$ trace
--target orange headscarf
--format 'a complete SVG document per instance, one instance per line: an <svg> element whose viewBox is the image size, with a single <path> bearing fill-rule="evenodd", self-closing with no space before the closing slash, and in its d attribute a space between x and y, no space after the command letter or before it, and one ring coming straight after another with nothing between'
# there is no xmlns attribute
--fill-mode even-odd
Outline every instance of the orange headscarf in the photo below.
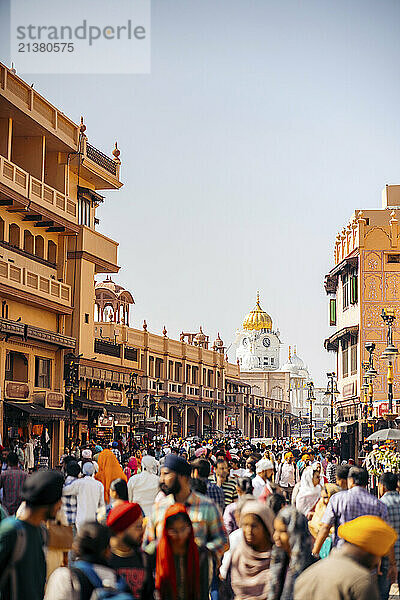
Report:
<svg viewBox="0 0 400 600"><path fill-rule="evenodd" d="M167 520L171 516L180 514L188 516L185 506L179 503L176 503L167 509L164 520L164 525L162 535L157 547L155 588L159 591L161 600L168 599L177 600L177 588L176 573L174 559L170 537L168 533ZM186 592L185 597L188 600L198 600L200 593L199 558L199 552L194 539L194 534L192 525L190 525L190 532L187 549L185 575L186 573Z"/></svg>
<svg viewBox="0 0 400 600"><path fill-rule="evenodd" d="M120 478L127 481L127 477L124 472L115 455L111 450L105 449L98 455L98 461L99 471L94 477L104 485L104 497L107 504L109 503L110 495L110 484L116 479Z"/></svg>

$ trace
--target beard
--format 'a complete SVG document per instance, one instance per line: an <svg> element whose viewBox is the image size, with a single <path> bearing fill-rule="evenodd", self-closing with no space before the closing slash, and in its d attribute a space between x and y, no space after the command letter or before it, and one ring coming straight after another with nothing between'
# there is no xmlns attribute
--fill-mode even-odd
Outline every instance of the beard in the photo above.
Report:
<svg viewBox="0 0 400 600"><path fill-rule="evenodd" d="M140 543L136 541L133 537L128 534L125 534L122 538L122 542L128 547L132 549L139 548L141 545L141 541Z"/></svg>
<svg viewBox="0 0 400 600"><path fill-rule="evenodd" d="M164 483L160 483L159 486L160 490L166 495L168 495L172 494L175 496L180 492L181 488L177 475L175 475L175 478L173 483L169 486L168 486Z"/></svg>

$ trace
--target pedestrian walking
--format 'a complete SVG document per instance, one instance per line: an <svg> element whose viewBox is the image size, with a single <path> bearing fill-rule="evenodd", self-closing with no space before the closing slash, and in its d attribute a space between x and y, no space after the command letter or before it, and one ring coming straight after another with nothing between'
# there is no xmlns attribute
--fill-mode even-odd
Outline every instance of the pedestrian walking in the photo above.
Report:
<svg viewBox="0 0 400 600"><path fill-rule="evenodd" d="M82 471L83 477L64 487L63 492L63 496L75 496L77 501L76 516L76 526L78 533L84 523L96 520L97 512L101 507L104 507L104 490L103 485L92 477L94 473L94 466L90 461L83 465Z"/></svg>
<svg viewBox="0 0 400 600"><path fill-rule="evenodd" d="M342 545L326 559L319 561L304 571L297 579L294 590L294 600L379 600L379 595L375 577L372 573L379 565L381 558L387 554L397 538L397 534L384 520L377 516L365 515L340 525L338 529L338 535L342 541ZM338 497L339 493L332 498Z"/></svg>
<svg viewBox="0 0 400 600"><path fill-rule="evenodd" d="M10 516L15 514L21 502L21 496L23 485L29 474L20 468L17 454L10 452L7 456L7 469L0 474L0 487L3 491L3 496L2 503L5 509Z"/></svg>
<svg viewBox="0 0 400 600"><path fill-rule="evenodd" d="M64 480L61 474L55 471L40 471L28 476L24 482L20 498L26 502L20 518L9 517L0 523L0 588L2 600L43 600L46 578L46 565L44 549L45 541L42 524L49 519L54 518L61 506L61 497Z"/></svg>
<svg viewBox="0 0 400 600"><path fill-rule="evenodd" d="M198 547L208 549L211 558L219 562L227 545L227 536L223 524L221 515L215 504L210 499L192 492L190 488L190 482L191 468L189 463L171 452L166 458L161 470L160 485L161 490L165 493L166 497L155 503L152 513L149 519L145 536L145 544L147 545L161 538L165 522L165 515L168 508L176 503L184 504L193 526L195 540ZM205 577L209 578L205 572Z"/></svg>
<svg viewBox="0 0 400 600"><path fill-rule="evenodd" d="M255 467L256 475L252 481L253 487L253 495L257 500L263 493L265 491L267 492L267 496L274 491L271 486L271 482L273 481L274 467L273 462L269 459L263 458L256 463Z"/></svg>
<svg viewBox="0 0 400 600"><path fill-rule="evenodd" d="M208 497L214 502L222 513L224 512L225 504L225 497L223 489L218 485L209 479L211 468L210 461L200 458L195 460L191 463L192 473L191 486L192 490Z"/></svg>
<svg viewBox="0 0 400 600"><path fill-rule="evenodd" d="M104 499L106 504L109 504L110 500L110 486L113 481L120 478L126 481L127 478L123 470L114 453L110 449L105 449L98 455L98 463L99 469L95 476L96 480L102 483L104 490Z"/></svg>
<svg viewBox="0 0 400 600"><path fill-rule="evenodd" d="M173 600L180 598L187 600L209 600L207 572L208 568L206 548L198 548L195 542L193 527L187 511L183 504L176 503L166 509L162 534L156 549L156 560L155 587L159 595L160 600Z"/></svg>
<svg viewBox="0 0 400 600"><path fill-rule="evenodd" d="M228 535L238 528L238 524L235 517L236 512L237 508L237 500L227 506L223 514L223 519L226 530ZM245 495L253 495L253 489L252 480L247 477L239 477L236 481L236 488L238 499Z"/></svg>
<svg viewBox="0 0 400 600"><path fill-rule="evenodd" d="M338 534L338 528L342 524L364 515L375 515L387 521L388 517L387 507L379 500L369 493L366 489L368 482L368 472L363 468L353 466L349 471L348 482L349 489L333 495L329 501L324 515L321 520L321 526L313 548L313 555L318 556L322 546L329 534L331 527L334 526L334 532L333 547L341 543Z"/></svg>
<svg viewBox="0 0 400 600"><path fill-rule="evenodd" d="M284 461L278 465L278 467L275 481L276 481L283 491L285 492L288 502L290 502L293 489L296 483L299 479L299 474L297 468L294 463L294 456L291 452L287 452L284 456Z"/></svg>
<svg viewBox="0 0 400 600"><path fill-rule="evenodd" d="M387 600L394 576L389 574L397 570L397 583L400 584L400 494L396 491L398 478L397 474L390 472L386 472L381 475L378 486L379 493L381 502L387 507L388 515L387 522L396 532L398 536L394 546L394 554L382 558L378 582L381 600Z"/></svg>
<svg viewBox="0 0 400 600"><path fill-rule="evenodd" d="M230 471L227 460L222 457L217 459L215 467L214 477L213 481L218 487L222 489L224 496L224 508L233 502L237 499L236 483L229 475Z"/></svg>
<svg viewBox="0 0 400 600"><path fill-rule="evenodd" d="M231 562L228 572L228 580L231 586L234 600L267 600L268 596L270 583L269 572L271 556L274 514L263 503L256 501L246 502L241 512L240 519L240 525L243 531L243 538L232 553Z"/></svg>
<svg viewBox="0 0 400 600"><path fill-rule="evenodd" d="M295 581L303 571L316 561L311 554L312 546L312 539L309 532L307 518L291 505L282 509L275 518L273 539L275 544L271 554L270 577L270 586L268 600L293 600L293 593Z"/></svg>
<svg viewBox="0 0 400 600"><path fill-rule="evenodd" d="M157 474L157 462L155 458L149 455L144 455L141 462L142 471L132 476L128 482L128 498L130 502L138 503L140 505L146 516L150 514L156 497L159 490L159 478Z"/></svg>
<svg viewBox="0 0 400 600"><path fill-rule="evenodd" d="M149 557L141 548L144 533L143 512L139 504L126 502L114 507L110 512L107 519L107 524L111 531L111 554L109 560L109 564L120 577L124 578L135 600L147 600L153 597L154 587L154 581Z"/></svg>
<svg viewBox="0 0 400 600"><path fill-rule="evenodd" d="M73 549L78 559L71 567L60 567L53 572L49 579L44 600L89 600L102 597L97 594L102 590L108 590L109 596L103 595L104 599L110 596L114 592L121 592L121 597L125 600L132 598L125 580L118 578L115 571L108 564L107 559L110 552L110 530L105 526L97 522L88 522L83 524L75 540Z"/></svg>
<svg viewBox="0 0 400 600"><path fill-rule="evenodd" d="M310 513L320 498L321 491L320 478L320 470L311 466L305 468L301 477L299 490L297 495L295 504L297 509L304 515L307 517Z"/></svg>

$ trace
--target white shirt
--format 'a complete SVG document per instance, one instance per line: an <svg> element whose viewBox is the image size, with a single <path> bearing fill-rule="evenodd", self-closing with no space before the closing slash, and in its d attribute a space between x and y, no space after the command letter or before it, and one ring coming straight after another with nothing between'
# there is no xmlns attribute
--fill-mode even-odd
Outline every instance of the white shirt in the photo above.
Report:
<svg viewBox="0 0 400 600"><path fill-rule="evenodd" d="M84 478L78 479L63 489L63 495L67 496L72 495L76 496L77 500L77 504L76 525L78 532L81 525L86 522L91 521L96 521L96 516L97 510L105 505L104 496L104 487L102 483L89 476L85 476Z"/></svg>
<svg viewBox="0 0 400 600"><path fill-rule="evenodd" d="M159 490L159 477L152 473L143 470L142 472L131 477L128 482L128 493L129 501L138 503L147 517L150 514L157 494Z"/></svg>
<svg viewBox="0 0 400 600"><path fill-rule="evenodd" d="M233 531L229 536L229 548L224 554L222 562L220 568L220 575L222 579L226 579L231 560L232 553L238 545L240 541L244 539L243 534L243 530L240 528Z"/></svg>
<svg viewBox="0 0 400 600"><path fill-rule="evenodd" d="M294 465L289 463L285 461L282 465L281 468L280 478L278 483L283 487L287 487L289 486L293 487L295 484L295 469Z"/></svg>
<svg viewBox="0 0 400 600"><path fill-rule="evenodd" d="M59 567L51 574L46 587L45 600L69 600L81 597L81 588L77 576L71 577L71 573L68 568L63 567ZM102 565L93 564L92 566L98 576L102 581L104 585L115 588L117 584L117 578L114 570Z"/></svg>
<svg viewBox="0 0 400 600"><path fill-rule="evenodd" d="M252 480L253 490L253 495L257 500L262 493L265 487L266 483L262 478L260 475L256 475L256 477Z"/></svg>

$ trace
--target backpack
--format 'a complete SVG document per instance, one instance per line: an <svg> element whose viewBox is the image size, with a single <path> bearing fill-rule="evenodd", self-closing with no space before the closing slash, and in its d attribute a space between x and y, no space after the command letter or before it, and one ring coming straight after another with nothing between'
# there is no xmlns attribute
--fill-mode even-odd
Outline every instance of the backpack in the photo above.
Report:
<svg viewBox="0 0 400 600"><path fill-rule="evenodd" d="M95 571L91 563L84 561L78 561L73 564L71 571L76 574L79 580L81 588L81 596L88 597L92 600L132 600L133 598L125 581L121 578L117 578L117 584L115 588L108 587L104 587L102 581ZM86 581L82 581L82 573Z"/></svg>
<svg viewBox="0 0 400 600"><path fill-rule="evenodd" d="M24 526L22 522L12 517L11 519L15 521L15 527L17 535L14 547L8 563L0 577L0 595L8 580L10 581L10 597L13 599L17 599L17 584L16 565L23 557L25 553L27 544L26 533Z"/></svg>

